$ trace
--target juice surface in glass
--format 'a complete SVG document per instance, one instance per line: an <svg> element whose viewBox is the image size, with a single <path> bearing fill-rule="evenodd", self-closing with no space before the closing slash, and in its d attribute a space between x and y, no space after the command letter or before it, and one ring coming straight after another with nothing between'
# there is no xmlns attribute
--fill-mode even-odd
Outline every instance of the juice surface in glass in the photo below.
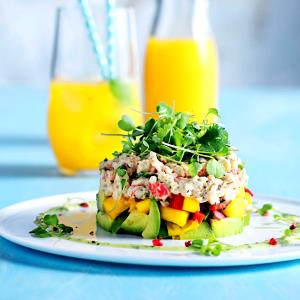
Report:
<svg viewBox="0 0 300 300"><path fill-rule="evenodd" d="M191 38L173 39L150 38L147 45L145 61L145 96L146 100L145 105L147 112L153 112L159 102L165 102L170 105L175 104L175 111L181 111L190 112L194 114L196 118L202 120L207 112L208 108L217 106L218 67L217 52L213 37L207 37L202 40L196 40Z"/></svg>
<svg viewBox="0 0 300 300"><path fill-rule="evenodd" d="M72 175L79 171L86 170L93 170L98 169L100 161L111 156L114 151L121 149L120 137L103 136L101 133L121 133L117 124L123 114L129 114L138 125L142 122L142 116L138 113L133 112L131 109L142 110L138 95L138 90L136 84L128 84L127 88L130 93L131 101L125 103L116 96L108 82L74 82L52 81L50 88L50 97L48 121L49 136L51 144L58 162L59 168L62 173L68 175Z"/></svg>

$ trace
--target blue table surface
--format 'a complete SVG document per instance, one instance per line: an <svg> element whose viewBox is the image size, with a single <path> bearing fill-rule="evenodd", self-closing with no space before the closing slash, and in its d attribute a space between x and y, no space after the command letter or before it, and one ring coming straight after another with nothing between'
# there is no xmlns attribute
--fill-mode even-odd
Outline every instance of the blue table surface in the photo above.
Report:
<svg viewBox="0 0 300 300"><path fill-rule="evenodd" d="M186 297L221 299L295 299L299 298L300 286L298 282L300 274L300 260L296 261L258 266L223 268L171 268L145 267L95 262L49 255L18 246L0 238L0 299L93 299L182 299ZM254 89L228 89L221 92L220 99L220 106L223 122L230 132L232 144L237 145L240 150L239 155L245 160L250 179L250 186L255 193L297 198L299 185L300 133L300 89L283 89L258 88ZM60 176L57 171L54 158L47 140L46 116L47 112L47 89L20 88L0 88L0 208L17 202L37 197L68 192L95 190L98 186L98 175L80 176L72 178Z"/></svg>

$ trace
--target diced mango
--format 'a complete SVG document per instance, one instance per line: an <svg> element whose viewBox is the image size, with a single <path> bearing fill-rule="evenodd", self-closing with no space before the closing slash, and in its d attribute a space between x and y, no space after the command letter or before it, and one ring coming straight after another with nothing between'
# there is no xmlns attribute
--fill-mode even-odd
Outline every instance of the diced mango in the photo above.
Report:
<svg viewBox="0 0 300 300"><path fill-rule="evenodd" d="M248 205L252 205L252 198L250 194L249 193L245 193L245 198L247 202Z"/></svg>
<svg viewBox="0 0 300 300"><path fill-rule="evenodd" d="M244 217L246 214L246 206L245 199L243 198L237 197L229 203L227 207L223 210L223 213L228 217Z"/></svg>
<svg viewBox="0 0 300 300"><path fill-rule="evenodd" d="M194 213L195 212L200 211L200 204L198 200L192 197L185 197L183 203L183 205L182 210Z"/></svg>
<svg viewBox="0 0 300 300"><path fill-rule="evenodd" d="M245 198L245 194L247 194L245 191L245 190L244 186L241 186L240 189L239 193L237 194L236 198Z"/></svg>
<svg viewBox="0 0 300 300"><path fill-rule="evenodd" d="M188 231L196 229L199 225L198 221L194 220L188 220L186 225L182 228L182 232L180 233L182 234Z"/></svg>
<svg viewBox="0 0 300 300"><path fill-rule="evenodd" d="M169 236L173 237L171 238L177 237L188 231L196 229L199 225L198 221L188 220L185 226L181 227L176 224L169 222L167 222L167 227Z"/></svg>
<svg viewBox="0 0 300 300"><path fill-rule="evenodd" d="M160 211L161 213L161 219L171 222L172 222L182 227L186 224L188 219L189 213L185 211L181 210L174 209L169 207L161 207Z"/></svg>
<svg viewBox="0 0 300 300"><path fill-rule="evenodd" d="M136 202L134 198L130 198L126 201L128 201L129 207L129 212L133 212L131 211L135 210L136 206Z"/></svg>
<svg viewBox="0 0 300 300"><path fill-rule="evenodd" d="M136 203L136 209L140 212L144 213L148 213L150 209L151 201L150 199L147 199L140 201Z"/></svg>
<svg viewBox="0 0 300 300"><path fill-rule="evenodd" d="M109 197L105 199L103 203L103 208L106 214L107 214L113 219L114 219L124 211L129 208L129 201L128 203L127 199L121 198L118 200L113 199L112 197Z"/></svg>
<svg viewBox="0 0 300 300"><path fill-rule="evenodd" d="M182 228L176 224L169 222L167 222L167 225L168 235L172 237L179 236L181 234L182 230Z"/></svg>

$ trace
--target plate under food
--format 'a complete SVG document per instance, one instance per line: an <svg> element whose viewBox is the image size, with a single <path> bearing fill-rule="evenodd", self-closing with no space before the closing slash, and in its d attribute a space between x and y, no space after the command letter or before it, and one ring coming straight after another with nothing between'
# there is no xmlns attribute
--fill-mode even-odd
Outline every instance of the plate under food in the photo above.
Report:
<svg viewBox="0 0 300 300"><path fill-rule="evenodd" d="M293 243L289 244L272 246L267 245L255 247L241 247L231 251L222 252L220 256L204 256L195 251L189 251L182 240L163 240L163 247L152 247L152 240L146 240L135 236L118 234L114 235L96 227L95 217L96 213L95 191L52 196L19 203L0 210L0 236L12 242L33 249L53 254L92 260L119 263L155 266L196 267L239 266L269 263L300 259L300 236L297 244L297 237L293 238ZM224 243L231 245L260 245L262 241L282 236L283 232L289 225L287 221L274 221L273 216L263 217L253 213L250 224L241 235L219 239ZM61 217L64 223L73 227L74 232L70 239L62 238L33 238L29 233L35 226L34 221L37 215L52 208L61 206L68 207L68 213ZM271 203L276 210L300 216L300 201L268 196L254 197L257 206L267 203ZM88 207L81 207L77 203L89 203ZM300 222L300 218L295 221Z"/></svg>

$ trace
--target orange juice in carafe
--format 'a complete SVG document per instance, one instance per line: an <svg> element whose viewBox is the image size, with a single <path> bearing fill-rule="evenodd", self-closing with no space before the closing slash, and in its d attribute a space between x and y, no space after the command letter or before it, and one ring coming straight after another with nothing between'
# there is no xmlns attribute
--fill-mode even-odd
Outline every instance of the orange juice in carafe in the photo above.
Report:
<svg viewBox="0 0 300 300"><path fill-rule="evenodd" d="M199 0L194 1L186 0L175 0L172 7L168 7L167 2L162 8L161 21L158 22L152 36L149 38L146 49L144 79L145 87L146 111L153 112L157 104L163 101L171 105L175 104L176 111L187 111L192 113L201 120L204 117L209 107L217 107L218 73L218 64L217 51L214 39L209 30L208 23L203 21L207 18L206 13L205 0ZM164 14L164 9L169 11L168 20L163 20ZM176 22L176 17L179 21L172 25L172 21ZM174 13L173 20L171 10Z"/></svg>

